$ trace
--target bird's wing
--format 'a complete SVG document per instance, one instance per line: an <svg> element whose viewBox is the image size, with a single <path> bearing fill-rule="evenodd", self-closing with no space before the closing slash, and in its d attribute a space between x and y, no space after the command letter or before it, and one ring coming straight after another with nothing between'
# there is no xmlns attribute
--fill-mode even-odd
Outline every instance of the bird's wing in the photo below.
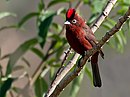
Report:
<svg viewBox="0 0 130 97"><path fill-rule="evenodd" d="M92 46L95 46L97 43L96 39L94 35L94 34L89 27L90 26L85 25L83 28L85 32L85 39L86 39L90 42Z"/></svg>
<svg viewBox="0 0 130 97"><path fill-rule="evenodd" d="M98 42L95 37L93 32L92 31L89 27L90 26L85 25L83 28L85 31L85 39L89 41L92 46L94 47ZM101 48L99 51L99 52L102 58L104 59L104 54Z"/></svg>

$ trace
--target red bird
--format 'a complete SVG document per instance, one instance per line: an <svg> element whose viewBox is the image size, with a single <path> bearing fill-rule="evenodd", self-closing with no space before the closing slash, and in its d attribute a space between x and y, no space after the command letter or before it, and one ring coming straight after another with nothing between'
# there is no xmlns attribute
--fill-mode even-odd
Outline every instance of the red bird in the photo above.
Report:
<svg viewBox="0 0 130 97"><path fill-rule="evenodd" d="M81 55L83 56L85 55L85 51L90 50L88 49L92 49L92 47L96 46L97 42L93 32L92 31L89 27L90 26L87 26L83 18L81 17L77 14L75 9L71 8L69 9L68 10L66 14L66 20L64 24L66 25L66 37L68 42L73 49L75 51ZM94 54L91 58L91 63L93 75L93 83L95 87L101 87L102 84L101 81L98 65L98 58L99 52L103 59L104 57L104 55L102 51L100 50Z"/></svg>

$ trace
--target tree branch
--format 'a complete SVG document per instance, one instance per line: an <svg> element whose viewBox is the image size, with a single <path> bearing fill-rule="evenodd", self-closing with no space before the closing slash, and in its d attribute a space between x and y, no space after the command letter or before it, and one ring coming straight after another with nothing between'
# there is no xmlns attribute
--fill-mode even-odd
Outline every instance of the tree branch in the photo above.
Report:
<svg viewBox="0 0 130 97"><path fill-rule="evenodd" d="M74 75L71 76L71 75L67 78L65 78L61 83L61 81L64 77L76 63L77 60L79 56L79 54L75 53L73 56L73 57L68 63L66 67L62 68L62 70L58 71L57 75L58 74L52 83L46 95L44 96L47 97L57 97L61 91L62 91L65 86L66 88L67 83L68 85L70 81L71 82L78 74L74 73L75 71L71 74L76 74L76 76ZM107 4L103 11L103 12L98 18L95 23L99 27L103 21L108 15L112 8L116 2L118 0L110 0ZM96 29L92 32L95 32L97 30L94 24L92 28L92 29ZM104 13L108 13L106 14L104 16ZM110 9L109 7L110 5ZM101 19L101 23L100 21ZM86 64L86 61L85 62Z"/></svg>
<svg viewBox="0 0 130 97"><path fill-rule="evenodd" d="M82 67L78 68L77 68L71 73L67 76L66 77L65 79L61 81L59 85L58 84L55 90L51 95L50 97L57 97L60 93L73 79L77 77L82 69L82 68L85 64L89 57L93 55L93 54L99 50L100 50L100 49L106 42L107 41L112 37L110 36L112 36L121 29L122 26L126 21L127 20L130 18L130 6L127 12L126 12L124 16L122 16L111 30L104 35L106 36L102 37L102 38L99 42L96 47L92 48L92 49L87 51L87 55L85 56L81 62L80 66Z"/></svg>
<svg viewBox="0 0 130 97"><path fill-rule="evenodd" d="M91 29L94 33L99 27L108 15L115 4L117 0L109 0L107 3L107 4L102 12L102 14L100 15L92 26Z"/></svg>

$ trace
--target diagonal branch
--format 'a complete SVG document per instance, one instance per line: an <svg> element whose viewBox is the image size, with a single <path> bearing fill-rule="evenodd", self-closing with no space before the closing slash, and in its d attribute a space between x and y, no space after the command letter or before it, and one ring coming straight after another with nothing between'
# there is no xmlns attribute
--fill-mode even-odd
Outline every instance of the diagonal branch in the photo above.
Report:
<svg viewBox="0 0 130 97"><path fill-rule="evenodd" d="M94 32L99 28L102 23L108 15L115 4L117 0L108 0L107 4L102 12L102 13L97 19L93 25L92 24L91 30Z"/></svg>
<svg viewBox="0 0 130 97"><path fill-rule="evenodd" d="M46 95L45 96L45 97L49 97L52 93L52 97L57 97L55 96L57 95L53 96L53 94L57 93L60 93L61 92L63 88L62 89L58 88L59 86L56 85L58 85L64 77L76 63L77 60L79 56L79 54L75 53L77 54L74 54L73 58L68 62L67 66L63 68L60 72L59 74L58 72L58 74L52 83ZM98 28L100 26L103 21L108 15L112 8L116 2L118 0L109 0L105 8L104 8L103 12L98 18L95 23L97 26L98 24ZM96 29L92 32L95 32L97 30L94 24L92 28L92 29ZM104 13L108 13L106 14L104 16ZM81 2L82 3L81 1L79 4L79 6ZM62 85L64 86L63 83ZM56 86L58 87L56 88L56 87ZM56 89L55 91L55 87ZM54 90L54 93L53 92Z"/></svg>
<svg viewBox="0 0 130 97"><path fill-rule="evenodd" d="M106 36L102 37L102 38L99 42L96 47L92 48L92 49L87 51L87 54L83 59L80 65L82 67L80 68L76 68L75 71L74 71L67 76L65 77L67 78L63 78L65 79L61 81L59 85L58 84L55 90L50 97L57 97L61 92L73 79L77 77L82 69L82 68L85 64L89 57L93 55L93 54L99 50L100 50L100 49L106 42L107 41L112 37L110 36L112 36L121 29L122 25L130 18L130 5L129 8L127 12L126 12L124 16L122 16L111 30L104 35Z"/></svg>

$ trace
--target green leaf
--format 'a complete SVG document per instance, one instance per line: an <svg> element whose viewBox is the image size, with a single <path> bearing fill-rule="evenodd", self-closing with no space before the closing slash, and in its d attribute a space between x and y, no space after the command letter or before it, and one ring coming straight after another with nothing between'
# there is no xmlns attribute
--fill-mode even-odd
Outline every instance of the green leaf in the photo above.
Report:
<svg viewBox="0 0 130 97"><path fill-rule="evenodd" d="M113 36L115 37L111 39L108 43L111 47L117 49L117 51L123 52L124 44L126 44L126 39L123 29L121 30L120 31ZM109 30L114 26L116 22L112 19L108 18L107 17L107 21L103 23L103 27L108 29Z"/></svg>
<svg viewBox="0 0 130 97"><path fill-rule="evenodd" d="M116 21L112 19L108 18L107 17L108 22L112 25L114 26L116 23Z"/></svg>
<svg viewBox="0 0 130 97"><path fill-rule="evenodd" d="M35 89L36 97L43 97L43 94L47 91L48 87L47 83L46 82L43 78L39 77L36 81L34 85L35 87Z"/></svg>
<svg viewBox="0 0 130 97"><path fill-rule="evenodd" d="M57 15L64 14L66 13L66 8L62 7L63 8L59 8L57 11Z"/></svg>
<svg viewBox="0 0 130 97"><path fill-rule="evenodd" d="M14 80L13 78L8 78L2 85L0 88L0 97L5 97L6 93L10 88Z"/></svg>
<svg viewBox="0 0 130 97"><path fill-rule="evenodd" d="M97 18L97 14L92 14L88 21L87 22L88 25L92 24L93 21Z"/></svg>
<svg viewBox="0 0 130 97"><path fill-rule="evenodd" d="M57 49L63 45L62 41L57 41L57 42L54 47L56 49Z"/></svg>
<svg viewBox="0 0 130 97"><path fill-rule="evenodd" d="M119 35L120 35L124 45L125 44L127 43L126 35L125 37L125 32L122 28L119 33Z"/></svg>
<svg viewBox="0 0 130 97"><path fill-rule="evenodd" d="M110 29L113 27L109 22L104 22L103 25L103 27L109 30Z"/></svg>
<svg viewBox="0 0 130 97"><path fill-rule="evenodd" d="M38 20L38 24L39 32L38 32L40 43L41 48L43 48L46 40L47 35L49 31L48 31L51 26L52 28L51 24L53 24L53 27L57 27L56 26L59 28L55 30L58 30L55 32L60 32L61 30L61 26L59 25L55 25L57 24L52 23L53 17L56 15L58 15L63 12L64 8L61 8L55 12L50 11L46 11L44 12L43 10L39 16Z"/></svg>
<svg viewBox="0 0 130 97"><path fill-rule="evenodd" d="M83 0L84 2L84 4L88 4L89 2L89 0Z"/></svg>
<svg viewBox="0 0 130 97"><path fill-rule="evenodd" d="M49 72L50 68L48 65L47 67L43 68L42 72L40 76L41 76L43 79L45 75Z"/></svg>
<svg viewBox="0 0 130 97"><path fill-rule="evenodd" d="M123 42L121 35L119 34L121 32L116 33L114 37L115 37L116 46L118 47L116 47L118 51L123 52L124 43Z"/></svg>
<svg viewBox="0 0 130 97"><path fill-rule="evenodd" d="M62 30L62 26L60 24L56 23L53 22L52 25L51 25L55 32L59 32ZM58 35L57 33L56 34ZM52 33L52 35L53 35L53 34ZM59 36L59 37L60 37L61 36Z"/></svg>
<svg viewBox="0 0 130 97"><path fill-rule="evenodd" d="M127 26L129 32L130 30L130 21L125 22L127 23Z"/></svg>
<svg viewBox="0 0 130 97"><path fill-rule="evenodd" d="M56 68L52 67L50 69L50 80L53 80L55 76L55 69Z"/></svg>
<svg viewBox="0 0 130 97"><path fill-rule="evenodd" d="M125 13L127 9L128 11L128 6L122 6L120 10L119 9L117 13L120 15L126 14Z"/></svg>
<svg viewBox="0 0 130 97"><path fill-rule="evenodd" d="M0 28L0 31L7 29L13 28L17 28L17 26L15 25L10 25L8 26L4 26Z"/></svg>
<svg viewBox="0 0 130 97"><path fill-rule="evenodd" d="M31 65L29 61L25 58L23 56L22 61L29 67L31 67Z"/></svg>
<svg viewBox="0 0 130 97"><path fill-rule="evenodd" d="M64 43L62 47L57 49L56 56L58 58L60 58L64 51L64 46L65 48Z"/></svg>
<svg viewBox="0 0 130 97"><path fill-rule="evenodd" d="M2 19L8 16L12 16L16 17L16 14L8 12L0 12L0 19Z"/></svg>
<svg viewBox="0 0 130 97"><path fill-rule="evenodd" d="M16 65L15 67L14 65L13 71L16 71L25 69L23 65Z"/></svg>
<svg viewBox="0 0 130 97"><path fill-rule="evenodd" d="M92 83L93 83L93 79L91 70L86 66L85 68L85 72L89 78Z"/></svg>
<svg viewBox="0 0 130 97"><path fill-rule="evenodd" d="M130 0L123 0L125 4L129 6L130 4Z"/></svg>
<svg viewBox="0 0 130 97"><path fill-rule="evenodd" d="M41 12L45 7L44 0L40 0L40 3L38 5L39 12Z"/></svg>
<svg viewBox="0 0 130 97"><path fill-rule="evenodd" d="M35 46L38 42L38 39L36 38L32 38L34 39L31 39L25 42L19 46L16 50L17 51L15 51L10 55L9 60L7 66L6 75L9 75L12 71L14 66L19 59L21 57L31 48Z"/></svg>
<svg viewBox="0 0 130 97"><path fill-rule="evenodd" d="M53 17L57 14L53 12L46 12L44 15L39 17L39 23L38 21L39 25L39 28L38 26L39 30L38 34L39 36L40 44L41 48L43 48L45 43L48 31L53 19Z"/></svg>
<svg viewBox="0 0 130 97"><path fill-rule="evenodd" d="M62 42L61 41L61 37L57 34L56 35L55 33L50 36L50 37L57 42L58 41Z"/></svg>
<svg viewBox="0 0 130 97"><path fill-rule="evenodd" d="M80 88L80 85L83 79L84 73L84 71L82 71L82 72L77 78L73 80L71 89L70 93L70 97L76 97L78 92ZM83 68L83 70L84 70L84 69Z"/></svg>
<svg viewBox="0 0 130 97"><path fill-rule="evenodd" d="M124 46L126 43L127 42L126 39L123 29L121 30L117 33L114 35L114 36L108 43L111 47L122 53L124 49Z"/></svg>
<svg viewBox="0 0 130 97"><path fill-rule="evenodd" d="M68 2L70 1L68 0L53 0L48 4L47 8L48 6L48 8L59 3Z"/></svg>
<svg viewBox="0 0 130 97"><path fill-rule="evenodd" d="M57 35L53 37L56 41L56 42L53 48L53 52L57 53L56 54L57 59L58 61L60 57L63 53L64 49L65 49L66 39L61 37Z"/></svg>
<svg viewBox="0 0 130 97"><path fill-rule="evenodd" d="M111 48L115 48L115 42L114 38L111 38L107 43Z"/></svg>
<svg viewBox="0 0 130 97"><path fill-rule="evenodd" d="M28 14L22 18L20 22L19 22L17 26L18 26L19 29L22 25L23 27L23 24L33 17L38 16L40 14L37 12L32 12Z"/></svg>
<svg viewBox="0 0 130 97"><path fill-rule="evenodd" d="M55 61L56 63L56 58L51 58L51 59L47 61L47 64L50 66L54 65Z"/></svg>
<svg viewBox="0 0 130 97"><path fill-rule="evenodd" d="M10 58L8 57L12 54L7 54L3 56L0 58L2 60L8 58Z"/></svg>
<svg viewBox="0 0 130 97"><path fill-rule="evenodd" d="M36 54L39 58L43 59L44 57L44 55L42 51L41 51L37 48L33 47L31 50L32 52Z"/></svg>
<svg viewBox="0 0 130 97"><path fill-rule="evenodd" d="M117 23L112 19L108 18L107 17L107 21L103 23L103 27L104 27L109 30Z"/></svg>
<svg viewBox="0 0 130 97"><path fill-rule="evenodd" d="M92 9L93 13L100 13L101 12L103 8L105 3L106 3L106 0L98 1L100 0L93 0L92 3L93 7L92 5Z"/></svg>

